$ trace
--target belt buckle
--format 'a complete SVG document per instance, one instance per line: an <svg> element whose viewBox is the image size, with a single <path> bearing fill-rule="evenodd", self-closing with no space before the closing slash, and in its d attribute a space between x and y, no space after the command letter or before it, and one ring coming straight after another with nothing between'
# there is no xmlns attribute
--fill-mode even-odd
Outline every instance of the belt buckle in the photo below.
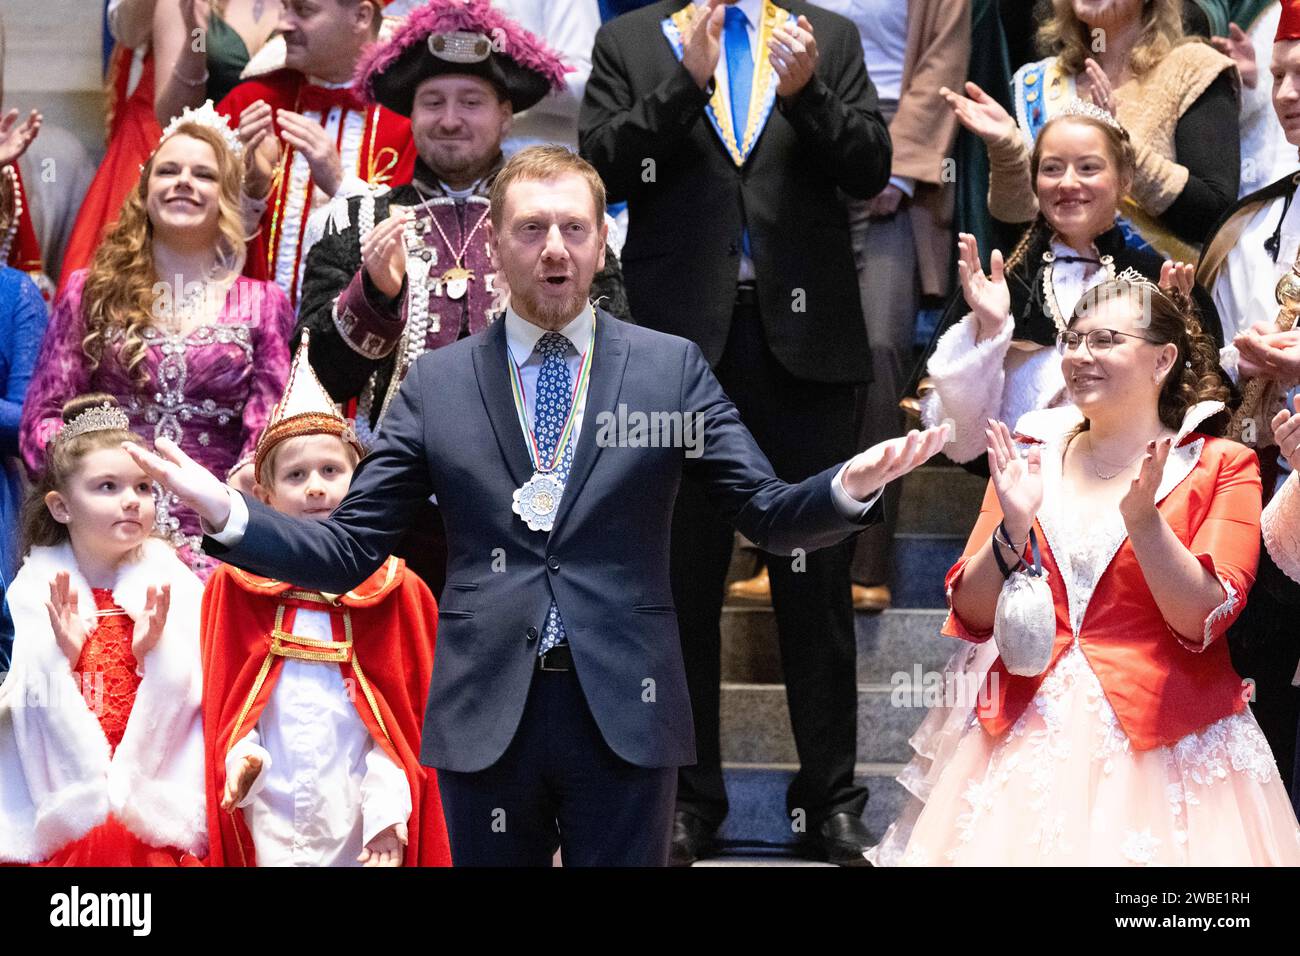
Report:
<svg viewBox="0 0 1300 956"><path fill-rule="evenodd" d="M547 666L546 658L559 648L554 648L539 657L539 670L545 672L568 672L572 668L569 666Z"/></svg>

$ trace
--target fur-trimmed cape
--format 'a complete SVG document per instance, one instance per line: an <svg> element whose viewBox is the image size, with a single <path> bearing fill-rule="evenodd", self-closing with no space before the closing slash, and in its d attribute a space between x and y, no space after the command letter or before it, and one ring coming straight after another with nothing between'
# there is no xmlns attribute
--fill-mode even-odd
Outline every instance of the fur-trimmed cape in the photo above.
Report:
<svg viewBox="0 0 1300 956"><path fill-rule="evenodd" d="M142 676L122 741L114 753L55 639L45 605L51 581L59 571L67 571L88 633L95 625L96 605L90 585L77 568L70 544L32 549L7 592L16 632L12 668L0 690L0 861L24 863L44 860L105 822L110 812L132 833L150 845L183 849L201 858L207 854L198 622L203 585L164 541L147 538L139 559L122 567L112 590L115 602L134 620L143 612L148 587L171 584L170 606L162 637L140 663Z"/></svg>

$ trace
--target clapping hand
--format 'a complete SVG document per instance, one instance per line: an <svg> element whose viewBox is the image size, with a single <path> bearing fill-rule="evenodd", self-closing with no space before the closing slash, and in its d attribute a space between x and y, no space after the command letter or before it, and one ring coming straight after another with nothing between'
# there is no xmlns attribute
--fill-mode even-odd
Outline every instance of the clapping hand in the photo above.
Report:
<svg viewBox="0 0 1300 956"><path fill-rule="evenodd" d="M158 438L153 452L133 442L124 442L123 447L139 467L153 480L178 497L182 503L196 512L211 529L218 530L223 529L230 515L229 487L204 467L185 454L173 440L166 438Z"/></svg>
<svg viewBox="0 0 1300 956"><path fill-rule="evenodd" d="M160 588L148 587L146 595L146 601L143 613L134 626L132 645L132 652L138 664L142 663L145 656L161 639L165 626L170 604L170 584L163 584Z"/></svg>
<svg viewBox="0 0 1300 956"><path fill-rule="evenodd" d="M316 185L331 199L337 192L343 180L342 160L334 139L322 125L296 112L281 109L276 111L276 118L282 138L300 152L306 159Z"/></svg>
<svg viewBox="0 0 1300 956"><path fill-rule="evenodd" d="M403 864L405 849L408 839L407 825L398 823L391 826L377 834L363 849L357 859L364 867L399 867Z"/></svg>
<svg viewBox="0 0 1300 956"><path fill-rule="evenodd" d="M272 109L264 100L258 100L247 107L241 112L238 123L237 134L243 147L246 174L244 193L260 199L270 192L275 169L280 160L281 148L275 132Z"/></svg>
<svg viewBox="0 0 1300 956"><path fill-rule="evenodd" d="M1101 66L1093 58L1086 58L1085 63L1085 72L1089 82L1091 99L1096 106L1108 113L1113 117L1116 115L1116 103L1113 89L1110 79Z"/></svg>
<svg viewBox="0 0 1300 956"><path fill-rule="evenodd" d="M991 257L989 273L986 277L980 262L977 241L972 234L960 233L958 239L958 271L964 297L978 324L980 341L992 338L999 334L1009 317L1011 302L1010 291L1005 280L1003 258L1000 250L994 250Z"/></svg>
<svg viewBox="0 0 1300 956"><path fill-rule="evenodd" d="M375 288L391 300L399 294L406 274L407 260L404 230L413 219L413 213L408 209L396 206L390 208L389 218L378 224L361 239L360 247L362 263Z"/></svg>
<svg viewBox="0 0 1300 956"><path fill-rule="evenodd" d="M843 484L849 495L859 501L864 501L890 481L906 474L922 464L940 450L948 437L948 425L942 424L920 432L913 430L905 436L884 441L860 453L850 460L844 473Z"/></svg>
<svg viewBox="0 0 1300 956"><path fill-rule="evenodd" d="M997 143L1017 135L1017 126L1015 121L1003 107L973 82L966 82L965 87L966 97L942 86L940 92L963 127L978 136L987 144Z"/></svg>
<svg viewBox="0 0 1300 956"><path fill-rule="evenodd" d="M0 117L0 169L17 161L25 152L35 138L40 129L43 118L37 110L33 110L22 122L18 122L19 112L16 108Z"/></svg>
<svg viewBox="0 0 1300 956"><path fill-rule="evenodd" d="M706 6L697 11L688 35L683 37L683 48L682 65L688 71L695 82L702 90L706 88L718 64L722 48L721 37L725 12L723 0L709 0Z"/></svg>
<svg viewBox="0 0 1300 956"><path fill-rule="evenodd" d="M986 429L988 463L991 477L1004 517L1005 527L1013 542L1026 539L1043 501L1044 490L1041 469L1041 448L1032 444L1023 458L1019 453L1010 431L1004 423L990 420Z"/></svg>
<svg viewBox="0 0 1300 956"><path fill-rule="evenodd" d="M1216 50L1232 59L1236 66L1243 86L1248 89L1254 89L1258 82L1258 65L1254 48L1249 36L1237 23L1230 23L1228 37L1211 37L1210 42Z"/></svg>
<svg viewBox="0 0 1300 956"><path fill-rule="evenodd" d="M1237 347L1240 356L1239 370L1243 378L1260 377L1272 378L1287 387L1300 380L1300 330L1279 331L1263 322L1236 335L1232 344Z"/></svg>
<svg viewBox="0 0 1300 956"><path fill-rule="evenodd" d="M1165 260L1162 265L1158 284L1159 288L1168 292L1177 292L1186 297L1191 295L1195 282L1196 265L1180 261Z"/></svg>
<svg viewBox="0 0 1300 956"><path fill-rule="evenodd" d="M1280 452L1290 465L1293 471L1300 472L1300 417L1283 407L1274 417L1271 424L1274 436Z"/></svg>
<svg viewBox="0 0 1300 956"><path fill-rule="evenodd" d="M1132 481L1126 494L1120 502L1119 508L1130 536L1150 521L1159 517L1155 502L1155 496L1163 476L1165 464L1173 444L1173 437L1149 442L1137 476Z"/></svg>
<svg viewBox="0 0 1300 956"><path fill-rule="evenodd" d="M769 42L768 57L778 76L777 95L785 99L795 96L803 90L814 74L819 57L816 41L811 23L801 14L792 28L776 27Z"/></svg>
<svg viewBox="0 0 1300 956"><path fill-rule="evenodd" d="M71 667L75 667L79 659L87 634L79 613L77 592L71 588L69 572L59 571L50 583L50 598L46 605L56 644L68 660Z"/></svg>

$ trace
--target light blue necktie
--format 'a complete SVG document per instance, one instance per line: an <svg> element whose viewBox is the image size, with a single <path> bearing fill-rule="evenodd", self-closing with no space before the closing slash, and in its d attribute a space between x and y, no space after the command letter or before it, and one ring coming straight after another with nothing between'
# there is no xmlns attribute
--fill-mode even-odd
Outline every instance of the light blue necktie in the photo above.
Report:
<svg viewBox="0 0 1300 956"><path fill-rule="evenodd" d="M753 58L748 37L747 16L738 6L728 6L725 10L723 31L728 77L730 106L737 147L743 149L749 111L749 104L754 68ZM742 246L746 257L751 255L749 235L747 228L742 232Z"/></svg>
<svg viewBox="0 0 1300 956"><path fill-rule="evenodd" d="M557 332L547 332L539 340L535 348L543 359L536 386L534 429L541 464L548 464L555 455L557 445L571 406L572 396L571 376L566 357L571 345L566 337ZM557 604L552 600L538 649L539 656L557 646L568 641ZM555 471L561 483L566 483L572 463L575 441L571 438L566 444L561 460Z"/></svg>

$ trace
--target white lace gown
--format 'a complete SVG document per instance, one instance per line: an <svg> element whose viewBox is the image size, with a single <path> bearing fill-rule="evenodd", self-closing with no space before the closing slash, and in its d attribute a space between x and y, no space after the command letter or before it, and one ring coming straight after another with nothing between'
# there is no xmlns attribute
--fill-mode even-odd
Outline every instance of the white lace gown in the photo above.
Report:
<svg viewBox="0 0 1300 956"><path fill-rule="evenodd" d="M1055 663L1026 711L1004 736L995 739L984 730L973 709L933 711L911 741L918 755L899 778L914 799L869 855L875 865L1300 865L1300 830L1267 742L1249 710L1219 720L1169 746L1143 751L1133 749L1077 641ZM1094 587L1126 534L1119 516L1112 521L1069 528L1071 587L1081 597L1072 610L1077 630ZM968 673L986 673L997 654L991 642L955 655L953 664Z"/></svg>

